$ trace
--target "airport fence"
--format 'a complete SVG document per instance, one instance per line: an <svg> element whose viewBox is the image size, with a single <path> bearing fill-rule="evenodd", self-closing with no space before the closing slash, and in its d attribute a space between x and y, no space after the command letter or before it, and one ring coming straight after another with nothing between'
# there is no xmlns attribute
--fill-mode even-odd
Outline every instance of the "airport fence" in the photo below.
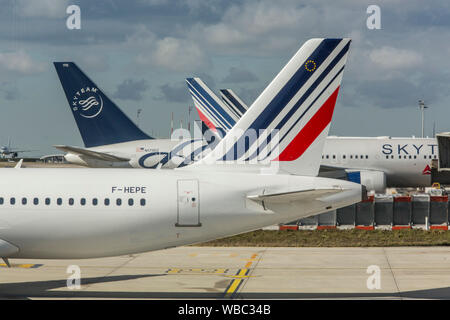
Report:
<svg viewBox="0 0 450 320"><path fill-rule="evenodd" d="M450 218L448 213L449 203L449 198L447 195L437 196L426 194L417 194L409 196L401 195L380 195L371 196L366 200L356 204L314 216L308 217L283 225L270 227L265 229L279 230L326 229L350 229L355 228L369 230L379 229L392 230L418 228L428 230L436 229L449 230Z"/></svg>

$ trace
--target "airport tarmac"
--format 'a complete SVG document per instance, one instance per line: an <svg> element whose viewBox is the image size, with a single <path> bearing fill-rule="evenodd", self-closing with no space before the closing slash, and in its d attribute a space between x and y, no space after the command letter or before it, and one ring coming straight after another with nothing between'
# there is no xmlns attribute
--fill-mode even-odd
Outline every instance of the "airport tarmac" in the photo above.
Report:
<svg viewBox="0 0 450 320"><path fill-rule="evenodd" d="M31 260L11 259L12 268L7 268L3 263L0 267L0 298L5 299L196 299L384 299L450 299L450 249L445 247L346 248L271 248L249 247L181 247L167 250L110 258L75 260ZM78 266L81 274L80 288L67 288L67 281L77 267L67 274L68 266ZM367 282L376 286L375 274L366 272L370 268L379 268L379 288L368 289ZM69 282L73 287L76 283L72 278Z"/></svg>
<svg viewBox="0 0 450 320"><path fill-rule="evenodd" d="M73 164L67 163L58 163L32 162L23 162L22 167L23 168L86 168L81 166ZM13 168L17 165L17 161L10 161L12 162L5 161L1 161L0 164L0 168Z"/></svg>

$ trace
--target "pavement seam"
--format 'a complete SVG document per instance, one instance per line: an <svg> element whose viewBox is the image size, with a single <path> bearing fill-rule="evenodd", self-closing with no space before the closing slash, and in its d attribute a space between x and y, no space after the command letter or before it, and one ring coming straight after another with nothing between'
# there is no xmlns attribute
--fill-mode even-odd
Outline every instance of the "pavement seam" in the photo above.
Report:
<svg viewBox="0 0 450 320"><path fill-rule="evenodd" d="M137 253L136 255L132 255L132 257L124 262L118 266L114 268L108 273L102 276L102 278L108 277L109 276L127 264L134 260L138 257ZM82 287L80 291L84 291L88 289L90 287L96 283L92 283L90 284L82 285Z"/></svg>
<svg viewBox="0 0 450 320"><path fill-rule="evenodd" d="M248 278L242 284L239 289L241 290L238 292L236 292L236 299L241 297L240 296L243 289L244 291L244 289L248 282L251 276L261 260L263 255L267 250L267 248L264 248L264 250L258 251L258 258L252 268L249 268L248 274Z"/></svg>
<svg viewBox="0 0 450 320"><path fill-rule="evenodd" d="M395 277L394 271L391 266L387 253L386 249L383 247L382 249L384 254L392 276L397 290L397 293L401 300L403 300L403 298L399 289L397 281Z"/></svg>

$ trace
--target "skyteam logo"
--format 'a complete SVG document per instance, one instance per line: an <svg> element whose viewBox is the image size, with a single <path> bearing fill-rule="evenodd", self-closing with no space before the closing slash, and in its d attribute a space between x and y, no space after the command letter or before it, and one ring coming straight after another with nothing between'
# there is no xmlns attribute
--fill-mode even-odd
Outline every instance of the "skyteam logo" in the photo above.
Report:
<svg viewBox="0 0 450 320"><path fill-rule="evenodd" d="M94 87L85 87L76 92L72 100L72 110L76 113L77 111L81 117L88 118L94 118L100 114L102 110L103 106L103 100L101 96L98 92L98 88Z"/></svg>

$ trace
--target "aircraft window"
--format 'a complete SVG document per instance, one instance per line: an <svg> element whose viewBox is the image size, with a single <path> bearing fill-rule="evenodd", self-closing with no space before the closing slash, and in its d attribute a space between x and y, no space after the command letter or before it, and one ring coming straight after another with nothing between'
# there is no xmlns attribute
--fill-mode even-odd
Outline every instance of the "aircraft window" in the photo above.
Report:
<svg viewBox="0 0 450 320"><path fill-rule="evenodd" d="M34 198L33 200L33 204L36 205L40 204L39 203L39 199L38 198Z"/></svg>
<svg viewBox="0 0 450 320"><path fill-rule="evenodd" d="M92 201L92 205L96 206L98 203L98 199L97 198L93 198Z"/></svg>
<svg viewBox="0 0 450 320"><path fill-rule="evenodd" d="M15 198L13 197L11 198L10 199L10 204L13 205L15 204Z"/></svg>
<svg viewBox="0 0 450 320"><path fill-rule="evenodd" d="M359 157L362 159L364 159L364 156L362 155Z"/></svg>
<svg viewBox="0 0 450 320"><path fill-rule="evenodd" d="M57 198L57 205L62 205L62 198Z"/></svg>
<svg viewBox="0 0 450 320"><path fill-rule="evenodd" d="M429 159L433 158L431 157L433 156L429 155Z"/></svg>
<svg viewBox="0 0 450 320"><path fill-rule="evenodd" d="M331 156L334 158L332 159L336 159L336 155Z"/></svg>
<svg viewBox="0 0 450 320"><path fill-rule="evenodd" d="M389 156L386 156L386 159L389 159Z"/></svg>
<svg viewBox="0 0 450 320"><path fill-rule="evenodd" d="M350 159L353 159L353 155L350 155Z"/></svg>
<svg viewBox="0 0 450 320"><path fill-rule="evenodd" d="M46 205L50 205L51 201L50 198L45 198L45 203Z"/></svg>
<svg viewBox="0 0 450 320"><path fill-rule="evenodd" d="M105 198L104 200L104 204L105 206L109 206L110 202L110 199L109 198Z"/></svg>
<svg viewBox="0 0 450 320"><path fill-rule="evenodd" d="M437 159L437 155L434 155L434 159Z"/></svg>
<svg viewBox="0 0 450 320"><path fill-rule="evenodd" d="M408 157L405 155L404 158L405 159Z"/></svg>
<svg viewBox="0 0 450 320"><path fill-rule="evenodd" d="M326 155L326 159L329 159L329 155Z"/></svg>
<svg viewBox="0 0 450 320"><path fill-rule="evenodd" d="M27 198L23 197L25 198L22 198L22 204L25 205L27 204Z"/></svg>
<svg viewBox="0 0 450 320"><path fill-rule="evenodd" d="M346 159L346 155L343 155L343 159Z"/></svg>
<svg viewBox="0 0 450 320"><path fill-rule="evenodd" d="M146 202L146 200L144 199L140 199L140 204L141 206L145 206Z"/></svg>
<svg viewBox="0 0 450 320"><path fill-rule="evenodd" d="M428 158L426 157L428 156L424 155L424 159Z"/></svg>
<svg viewBox="0 0 450 320"><path fill-rule="evenodd" d="M358 159L358 155L355 155L355 159Z"/></svg>
<svg viewBox="0 0 450 320"><path fill-rule="evenodd" d="M394 155L391 155L391 159L394 159Z"/></svg>
<svg viewBox="0 0 450 320"><path fill-rule="evenodd" d="M412 158L410 154L409 157L410 160Z"/></svg>
<svg viewBox="0 0 450 320"><path fill-rule="evenodd" d="M366 159L370 158L368 157L370 156L366 155Z"/></svg>
<svg viewBox="0 0 450 320"><path fill-rule="evenodd" d="M73 205L74 203L74 199L73 198L69 198L68 203L70 204L68 205Z"/></svg>
<svg viewBox="0 0 450 320"><path fill-rule="evenodd" d="M414 155L414 159L418 158L416 157L418 156Z"/></svg>
<svg viewBox="0 0 450 320"><path fill-rule="evenodd" d="M116 205L120 206L122 203L121 199L119 198L117 198L116 201Z"/></svg>
<svg viewBox="0 0 450 320"><path fill-rule="evenodd" d="M86 199L85 198L81 198L80 200L80 204L84 206L86 203Z"/></svg>
<svg viewBox="0 0 450 320"><path fill-rule="evenodd" d="M129 200L128 198L128 202L129 206L133 206L134 202L134 200L130 198Z"/></svg>
<svg viewBox="0 0 450 320"><path fill-rule="evenodd" d="M1 206L4 202L4 198L2 197L0 197L0 204Z"/></svg>
<svg viewBox="0 0 450 320"><path fill-rule="evenodd" d="M324 155L322 155L322 159L324 159Z"/></svg>

